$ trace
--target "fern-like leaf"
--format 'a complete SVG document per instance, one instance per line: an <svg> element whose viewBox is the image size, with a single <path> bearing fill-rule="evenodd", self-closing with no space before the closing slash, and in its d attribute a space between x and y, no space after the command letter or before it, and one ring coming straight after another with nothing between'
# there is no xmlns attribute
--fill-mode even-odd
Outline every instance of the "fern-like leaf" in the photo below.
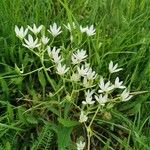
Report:
<svg viewBox="0 0 150 150"><path fill-rule="evenodd" d="M33 150L49 150L50 148L51 143L53 135L50 125L46 124L47 125L44 125L40 133L39 134L37 139L35 143L33 144L32 149Z"/></svg>

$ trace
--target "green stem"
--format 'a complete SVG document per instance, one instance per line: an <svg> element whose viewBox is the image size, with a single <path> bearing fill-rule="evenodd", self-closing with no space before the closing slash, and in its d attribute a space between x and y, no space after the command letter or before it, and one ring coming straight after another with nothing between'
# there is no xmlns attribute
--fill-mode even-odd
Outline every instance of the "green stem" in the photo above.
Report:
<svg viewBox="0 0 150 150"><path fill-rule="evenodd" d="M34 51L32 50L34 49L28 49L37 56L40 57L39 54Z"/></svg>
<svg viewBox="0 0 150 150"><path fill-rule="evenodd" d="M88 145L87 150L90 150L90 141L91 135L90 130L87 134L88 138Z"/></svg>
<svg viewBox="0 0 150 150"><path fill-rule="evenodd" d="M39 71L43 69L43 67L41 67L39 68L34 70L30 72L23 74L20 75L25 76L33 73L37 71Z"/></svg>
<svg viewBox="0 0 150 150"><path fill-rule="evenodd" d="M39 68L27 73L18 75L13 75L3 76L1 77L2 79L13 78L21 76L25 76L33 73L37 71L39 71L43 69L43 67L41 67Z"/></svg>
<svg viewBox="0 0 150 150"><path fill-rule="evenodd" d="M42 66L48 81L51 85L54 91L56 91L56 89L50 77L49 76L49 75L43 62L41 62L42 64Z"/></svg>
<svg viewBox="0 0 150 150"><path fill-rule="evenodd" d="M53 37L53 38L49 45L51 46L54 41L55 37Z"/></svg>
<svg viewBox="0 0 150 150"><path fill-rule="evenodd" d="M49 75L46 68L44 64L44 52L43 52L40 58L41 63L44 71L47 79L48 81L51 85L54 91L56 91L56 89L50 77L49 76Z"/></svg>
<svg viewBox="0 0 150 150"><path fill-rule="evenodd" d="M90 150L90 142L91 138L90 140L91 136L91 126L96 116L99 111L100 107L100 105L99 105L90 123L88 126L87 128L86 126L87 134L88 142L87 146L87 150Z"/></svg>
<svg viewBox="0 0 150 150"><path fill-rule="evenodd" d="M112 73L109 73L108 80L110 80L111 74Z"/></svg>
<svg viewBox="0 0 150 150"><path fill-rule="evenodd" d="M99 105L91 121L88 127L90 128L96 116L99 111L100 107L100 105Z"/></svg>
<svg viewBox="0 0 150 150"><path fill-rule="evenodd" d="M45 100L45 87L43 87L43 94L42 92L43 96L43 100Z"/></svg>

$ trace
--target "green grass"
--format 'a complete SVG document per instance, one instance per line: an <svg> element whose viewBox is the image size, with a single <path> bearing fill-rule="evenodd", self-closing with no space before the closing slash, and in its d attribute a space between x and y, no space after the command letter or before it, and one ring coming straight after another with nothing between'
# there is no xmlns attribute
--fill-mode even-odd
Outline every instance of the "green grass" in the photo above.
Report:
<svg viewBox="0 0 150 150"><path fill-rule="evenodd" d="M63 124L53 124L56 120L52 113L58 117L59 113L49 101L48 95L44 102L41 97L42 89L41 85L37 80L37 75L33 73L23 77L18 77L16 71L15 64L20 68L23 63L27 72L38 68L40 64L35 56L28 54L16 37L14 30L15 25L23 26L30 25L34 23L38 25L43 24L48 28L51 23L55 22L61 25L65 23L74 21L77 24L86 25L95 24L97 34L84 44L77 39L74 43L73 48L77 46L87 48L90 56L89 61L97 72L101 74L105 74L108 63L112 60L124 68L123 72L120 76L133 92L140 91L148 91L145 93L137 95L130 101L126 103L122 103L117 105L114 110L110 111L111 117L97 120L97 124L91 144L93 148L107 150L111 149L128 150L148 150L150 145L150 61L150 1L146 0L78 0L73 1L69 0L1 0L0 5L0 113L0 150L35 149L56 149L59 144L59 148L63 145L67 145L72 138L73 143L69 146L74 150L77 135L81 130L82 126L68 127L64 127ZM67 49L71 47L63 34L62 39L58 39L55 44L59 46L62 45ZM68 114L68 110L70 106L64 106L66 116ZM47 82L46 87L47 93L51 90ZM98 46L102 43L101 47Z"/></svg>

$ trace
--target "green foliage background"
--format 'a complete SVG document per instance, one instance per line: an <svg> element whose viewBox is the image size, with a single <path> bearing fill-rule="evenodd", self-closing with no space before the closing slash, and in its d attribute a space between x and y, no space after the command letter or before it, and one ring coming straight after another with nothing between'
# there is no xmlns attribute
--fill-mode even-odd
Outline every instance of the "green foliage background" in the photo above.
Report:
<svg viewBox="0 0 150 150"><path fill-rule="evenodd" d="M0 5L0 149L4 150L31 149L58 149L62 150L68 147L75 150L76 135L80 134L82 127L75 122L64 120L61 118L57 121L55 116L59 116L59 111L54 106L55 100L49 102L49 96L43 101L41 97L42 87L38 78L44 82L45 76L41 74L31 74L24 76L18 76L15 64L20 68L22 64L26 67L25 73L38 68L37 58L28 54L16 37L14 30L15 25L22 26L32 25L34 23L38 25L42 24L47 27L54 22L62 25L68 22L74 21L79 24L86 25L94 24L96 28L97 33L90 42L90 52L92 57L89 60L97 72L106 72L106 67L110 60L114 60L120 64L124 69L123 73L121 76L133 91L148 91L144 94L135 96L130 102L119 104L117 108L111 112L112 119L109 120L100 118L97 122L97 128L93 144L93 148L107 150L107 149L144 150L148 149L150 145L150 61L150 1L148 0L62 0L1 0ZM67 47L67 42L64 35L55 44L59 45L62 44ZM51 88L45 84L47 93ZM66 114L69 106L64 107ZM103 45L99 48L100 41Z"/></svg>

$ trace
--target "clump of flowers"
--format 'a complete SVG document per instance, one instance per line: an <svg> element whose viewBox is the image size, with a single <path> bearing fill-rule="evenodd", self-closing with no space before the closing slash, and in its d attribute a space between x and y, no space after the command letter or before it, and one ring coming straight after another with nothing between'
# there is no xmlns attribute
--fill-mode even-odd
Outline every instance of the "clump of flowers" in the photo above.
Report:
<svg viewBox="0 0 150 150"><path fill-rule="evenodd" d="M62 80L63 87L66 89L63 95L65 97L69 95L70 97L69 102L73 105L78 109L78 121L85 126L87 133L87 143L81 141L76 144L78 150L83 150L86 146L88 150L90 149L90 139L92 135L91 133L92 131L91 127L98 113L104 112L105 109L112 108L116 103L123 102L130 100L132 96L129 90L123 83L123 81L120 81L119 77L111 78L113 73L114 74L124 69L118 67L118 63L114 64L112 60L108 65L108 70L109 78L103 76L97 73L88 62L88 57L87 50L83 48L78 48L70 49L71 53L70 54L69 59L63 55L63 49L65 48L54 46L53 43L54 39L61 34L66 31L69 30L71 37L71 42L74 38L72 32L75 30L78 34L82 34L86 33L86 36L90 37L96 35L96 30L93 25L85 27L75 25L75 23L71 24L64 25L64 31L62 27L55 23L51 25L50 24L50 28L46 30L47 29L41 24L38 28L34 23L33 27L29 26L25 29L22 27L15 26L16 35L23 43L22 45L37 56L40 59L42 67L38 71L41 71L42 68L46 76L48 81L54 92L51 95L58 93L56 88L51 79L51 75L48 71L49 69L52 73L56 75L56 80ZM47 68L46 67L44 62L48 60L52 65ZM85 94L81 97L79 97L80 92ZM117 90L117 95L115 94ZM60 101L61 106L62 101ZM42 30L45 30L43 33Z"/></svg>

